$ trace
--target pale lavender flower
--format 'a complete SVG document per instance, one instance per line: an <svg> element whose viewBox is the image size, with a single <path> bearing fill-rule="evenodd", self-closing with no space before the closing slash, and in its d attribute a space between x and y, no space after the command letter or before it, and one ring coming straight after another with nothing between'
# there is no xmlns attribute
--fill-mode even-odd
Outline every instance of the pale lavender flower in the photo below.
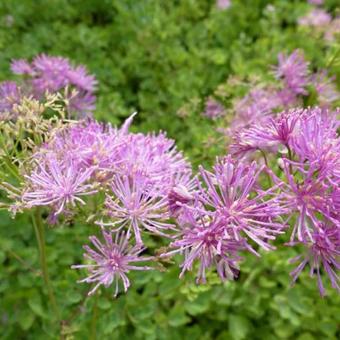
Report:
<svg viewBox="0 0 340 340"><path fill-rule="evenodd" d="M245 248L243 241L237 241L230 236L226 235L223 222L206 216L199 212L197 217L192 212L187 210L186 223L182 227L180 234L176 240L169 245L173 250L160 256L165 257L171 256L177 253L184 253L184 260L181 266L182 270L180 276L181 278L186 271L191 271L195 262L199 263L197 278L197 283L206 283L206 270L212 267L215 267L219 276L222 281L227 280L233 280L237 275L239 271L238 263L241 259L237 253Z"/></svg>
<svg viewBox="0 0 340 340"><path fill-rule="evenodd" d="M298 129L301 118L305 112L303 109L290 109L292 110L282 112L276 117L270 117L266 120L257 124L255 123L248 128L243 129L234 134L232 143L229 147L231 154L239 157L256 150L269 151L277 152L281 148L284 152L291 143L291 140L295 135Z"/></svg>
<svg viewBox="0 0 340 340"><path fill-rule="evenodd" d="M287 108L297 107L301 106L302 103L298 95L295 91L288 87L281 88L283 89L278 90L277 95L280 107Z"/></svg>
<svg viewBox="0 0 340 340"><path fill-rule="evenodd" d="M324 172L319 172L319 167L317 163L310 164L307 169L305 163L298 164L286 159L283 160L284 170L288 183L282 186L284 200L286 201L285 207L290 211L290 219L296 212L297 216L291 236L291 243L295 240L302 242L314 242L314 232L318 232L320 224L324 222L335 224L340 228L340 223L334 215L332 211L332 192L335 188L328 182Z"/></svg>
<svg viewBox="0 0 340 340"><path fill-rule="evenodd" d="M31 66L26 60L22 59L20 59L12 61L11 65L11 69L13 73L22 75L24 74L29 75L33 75L34 73L34 72Z"/></svg>
<svg viewBox="0 0 340 340"><path fill-rule="evenodd" d="M324 0L308 0L309 3L315 5L322 5L324 2Z"/></svg>
<svg viewBox="0 0 340 340"><path fill-rule="evenodd" d="M88 183L93 170L92 168L82 170L73 166L72 161L60 161L53 156L47 157L44 159L39 158L36 163L36 167L30 175L26 175L26 188L22 196L22 200L27 207L40 206L51 206L56 216L66 210L70 206L75 207L76 203L84 205L85 203L81 197L93 194L97 192L94 188L92 184Z"/></svg>
<svg viewBox="0 0 340 340"><path fill-rule="evenodd" d="M88 92L83 93L76 90L72 94L68 96L67 101L67 107L71 114L77 114L77 113L82 117L84 117L91 116L91 112L94 111L95 107L95 101L96 97L92 94Z"/></svg>
<svg viewBox="0 0 340 340"><path fill-rule="evenodd" d="M281 53L278 56L278 65L275 69L275 74L278 79L282 79L285 85L289 90L298 95L300 94L304 95L308 94L305 88L308 83L308 67L309 63L305 59L301 51L295 50L292 54L288 55Z"/></svg>
<svg viewBox="0 0 340 340"><path fill-rule="evenodd" d="M216 3L217 8L223 10L229 8L231 5L231 0L217 0Z"/></svg>
<svg viewBox="0 0 340 340"><path fill-rule="evenodd" d="M31 63L23 59L13 60L11 66L12 71L17 74L26 75L25 81L25 87L31 91L33 96L37 99L43 98L46 92L53 93L63 91L69 109L71 113L78 113L81 115L87 115L94 110L95 98L94 93L97 82L93 75L88 75L84 66L73 67L70 63L68 59L60 57L50 56L43 54L34 58Z"/></svg>
<svg viewBox="0 0 340 340"><path fill-rule="evenodd" d="M65 58L60 57L48 56L43 54L38 56L34 59L32 63L33 71L33 77L32 82L37 96L42 96L47 91L53 93L59 90L67 85L67 81L66 74L70 66L68 60Z"/></svg>
<svg viewBox="0 0 340 340"><path fill-rule="evenodd" d="M309 164L313 164L320 171L327 172L332 171L333 167L338 161L338 155L340 151L340 141L337 134L337 130L339 126L339 122L333 114L327 110L316 107L306 109L304 115L304 119L301 120L298 131L291 140L291 148L299 158L300 162L308 161Z"/></svg>
<svg viewBox="0 0 340 340"><path fill-rule="evenodd" d="M78 67L68 69L66 75L70 83L71 84L76 86L79 90L83 90L90 93L94 92L98 83L94 76L88 74L86 68L83 66L76 66Z"/></svg>
<svg viewBox="0 0 340 340"><path fill-rule="evenodd" d="M215 100L211 98L210 97L206 103L205 110L203 113L204 116L211 119L216 119L224 115L225 113L223 106L218 102Z"/></svg>
<svg viewBox="0 0 340 340"><path fill-rule="evenodd" d="M329 25L328 25L324 35L325 40L331 43L332 43L337 39L339 38L340 34L340 17L337 17L333 19Z"/></svg>
<svg viewBox="0 0 340 340"><path fill-rule="evenodd" d="M298 21L299 25L303 26L312 27L320 29L326 29L328 25L329 25L331 21L331 17L329 13L328 13L324 10L319 8L315 8L312 10L304 16L300 18L299 19Z"/></svg>
<svg viewBox="0 0 340 340"><path fill-rule="evenodd" d="M231 126L234 131L242 127L250 126L254 122L258 122L263 120L267 118L268 114L272 113L272 111L280 105L280 99L277 95L276 91L272 89L266 89L256 88L251 90L247 95L237 102L234 107L236 114Z"/></svg>
<svg viewBox="0 0 340 340"><path fill-rule="evenodd" d="M318 100L320 105L327 106L340 99L340 94L336 87L336 84L332 81L336 78L333 77L329 78L326 70L322 70L314 74L311 78L311 82L315 88L316 91L318 95Z"/></svg>
<svg viewBox="0 0 340 340"><path fill-rule="evenodd" d="M170 230L174 230L175 226L166 222L169 218L167 197L160 194L157 188L154 187L143 174L137 172L132 176L116 175L113 179L111 185L112 194L106 194L105 205L108 211L108 216L114 221L107 223L97 222L101 225L114 227L118 230L125 228L132 229L136 240L136 244L143 244L141 234L141 230L146 230L154 234L169 237L166 232Z"/></svg>
<svg viewBox="0 0 340 340"><path fill-rule="evenodd" d="M312 237L313 241L305 243L306 248L306 254L297 256L291 260L291 263L299 262L298 266L291 273L294 283L302 271L306 266L308 264L310 268L310 277L317 275L318 285L321 296L325 296L325 289L322 281L321 272L324 271L328 276L331 282L333 288L335 288L340 294L340 278L337 273L340 269L340 230L339 226L322 225L316 230L315 230Z"/></svg>
<svg viewBox="0 0 340 340"><path fill-rule="evenodd" d="M97 290L100 285L104 285L107 289L111 284L115 285L114 297L118 296L119 288L119 282L121 279L125 293L131 285L127 275L130 271L137 270L148 270L153 269L147 266L141 266L135 265L141 262L150 261L152 257L141 257L140 254L145 248L139 245L131 246L129 242L130 233L116 233L108 232L102 229L102 235L104 239L102 243L96 236L91 236L90 239L94 249L86 245L84 247L85 251L84 258L92 262L91 264L77 265L72 266L73 269L80 269L84 268L89 270L89 276L78 282L96 283L93 289L87 295L91 295Z"/></svg>
<svg viewBox="0 0 340 340"><path fill-rule="evenodd" d="M6 81L1 83L0 84L0 113L2 113L6 112L10 114L12 113L13 106L20 103L21 97L20 90L14 81Z"/></svg>
<svg viewBox="0 0 340 340"><path fill-rule="evenodd" d="M119 149L119 153L121 161L118 166L117 172L124 175L129 175L133 176L135 172L142 172L152 185L166 195L170 189L173 182L173 179L176 174L190 172L190 165L183 156L181 152L177 151L173 140L166 138L165 134L161 133L157 135L129 134L123 137L125 142Z"/></svg>
<svg viewBox="0 0 340 340"><path fill-rule="evenodd" d="M69 159L73 161L73 166L81 169L89 168L93 168L93 174L103 171L113 172L120 162L119 147L125 142L119 138L117 129L113 128L108 124L99 123L93 120L88 119L76 123L61 131L47 144L43 145L40 151L43 157L46 153L54 155L61 159Z"/></svg>

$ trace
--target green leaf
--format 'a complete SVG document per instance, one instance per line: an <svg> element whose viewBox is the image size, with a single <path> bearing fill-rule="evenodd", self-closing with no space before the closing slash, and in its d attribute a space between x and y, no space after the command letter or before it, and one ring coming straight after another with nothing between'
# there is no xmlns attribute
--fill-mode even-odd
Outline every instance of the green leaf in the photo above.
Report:
<svg viewBox="0 0 340 340"><path fill-rule="evenodd" d="M24 308L19 311L18 320L19 323L21 327L24 331L27 331L29 329L30 329L34 322L35 318L34 313L28 309Z"/></svg>
<svg viewBox="0 0 340 340"><path fill-rule="evenodd" d="M170 326L174 327L178 327L184 325L190 321L190 319L185 313L183 306L178 305L171 309L171 310L169 314L169 318L168 321Z"/></svg>
<svg viewBox="0 0 340 340"><path fill-rule="evenodd" d="M46 312L44 309L42 305L41 298L39 295L35 294L29 298L28 303L29 306L34 313L35 314L43 318L48 318L47 314L46 316Z"/></svg>
<svg viewBox="0 0 340 340"><path fill-rule="evenodd" d="M250 331L250 323L248 319L241 315L235 315L233 314L229 316L229 331L231 335L234 339L245 339Z"/></svg>

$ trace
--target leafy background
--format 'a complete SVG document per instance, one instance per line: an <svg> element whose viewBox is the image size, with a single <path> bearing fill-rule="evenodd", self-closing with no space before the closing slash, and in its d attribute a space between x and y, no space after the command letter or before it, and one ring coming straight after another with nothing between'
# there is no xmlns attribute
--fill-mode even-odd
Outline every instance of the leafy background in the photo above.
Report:
<svg viewBox="0 0 340 340"><path fill-rule="evenodd" d="M118 124L133 111L139 112L133 127L136 131L164 130L172 137L195 165L199 163L211 164L216 155L225 153L223 145L208 142L215 136L214 124L201 116L202 100L221 88L232 97L241 94L226 82L229 76L236 76L246 81L254 76L264 80L270 77L269 65L275 64L278 52L301 48L314 68L326 67L339 45L327 46L323 40L296 25L297 19L311 8L305 1L234 0L231 8L224 11L217 10L214 1L202 0L120 0L7 0L0 3L0 80L12 79L9 64L12 58L30 58L41 52L65 56L77 63L83 63L97 76L99 83L96 118ZM305 273L291 289L289 274L292 267L287 260L295 255L295 250L287 249L281 245L276 252L262 254L260 260L246 255L238 281L221 284L212 273L207 285L197 286L192 275L178 280L179 269L173 265L165 272L131 273L133 285L126 295L113 299L111 289L103 289L94 297L86 298L88 286L75 283L82 275L70 269L70 265L82 261L82 247L93 227L84 223L51 229L46 232L49 269L62 314L62 324L58 323L52 312L42 283L36 241L29 216L19 216L13 221L5 212L0 213L0 337L4 339L53 339L62 337L69 339L276 339L335 339L340 337L340 297L327 285L329 295L321 300L315 281ZM334 15L338 12L336 1L328 0L324 7ZM334 62L330 68L330 73L339 77L340 69ZM155 241L150 240L151 247L156 247Z"/></svg>

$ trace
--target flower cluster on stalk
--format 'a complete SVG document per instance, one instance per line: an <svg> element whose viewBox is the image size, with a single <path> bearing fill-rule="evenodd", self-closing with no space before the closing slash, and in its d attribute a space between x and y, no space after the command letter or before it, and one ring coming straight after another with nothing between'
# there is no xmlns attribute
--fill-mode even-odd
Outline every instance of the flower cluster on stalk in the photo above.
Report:
<svg viewBox="0 0 340 340"><path fill-rule="evenodd" d="M240 131L230 147L235 156L248 159L252 157L257 150L263 150L273 160L278 157L282 175L273 177L274 183L279 186L282 200L280 206L286 210L287 222L291 222L292 227L290 240L286 245L291 246L303 245L306 249L306 254L298 257L301 261L297 269L291 273L295 281L303 268L309 263L311 270L311 275L317 274L320 292L323 296L325 292L322 282L322 269L329 276L333 287L339 290L339 277L336 273L340 266L339 260L340 242L339 194L340 180L339 176L340 160L340 140L338 134L339 122L337 118L339 112L316 107L304 109L293 109L273 115L263 122Z"/></svg>
<svg viewBox="0 0 340 340"><path fill-rule="evenodd" d="M89 74L84 66L73 66L68 59L61 57L50 56L42 54L36 57L30 62L23 59L13 60L11 69L14 74L22 76L23 80L20 82L4 82L0 83L0 114L8 114L10 118L14 118L13 106L20 103L24 97L32 97L38 100L45 100L46 93L53 94L61 92L69 114L82 117L91 115L95 107L95 97L94 93L96 88L97 82L94 76Z"/></svg>
<svg viewBox="0 0 340 340"><path fill-rule="evenodd" d="M331 104L340 97L326 71L311 72L308 63L298 49L289 55L280 52L278 65L274 69L276 85L255 87L234 105L235 118L230 127L229 154L217 159L211 171L200 165L195 177L190 164L164 132L144 134L129 132L135 114L131 115L119 128L98 122L92 118L84 117L77 121L65 120L61 117L46 121L43 114L44 109L52 107L58 111L58 95L53 96L45 106L37 101L48 93L65 91L70 110L83 114L92 110L96 80L82 67L72 67L66 58L39 55L30 63L22 59L12 63L12 71L26 76L24 88L13 82L3 82L0 86L0 107L1 129L8 132L2 140L6 152L0 155L7 172L15 176L20 188L1 180L0 186L15 203L9 208L13 212L39 207L48 212L48 223L53 224L78 218L95 225L97 232L90 237L91 246L85 244L85 263L72 266L77 269L87 269L89 275L79 282L94 284L89 294L93 294L101 286L114 286L114 296L130 287L129 272L135 270L149 270L155 267L149 264L177 255L182 255L180 278L189 271L195 271L197 283L207 283L210 271L215 271L222 281L235 279L239 273L243 254L248 252L256 256L276 249L275 242L279 235L287 239L286 246L305 250L290 261L298 266L290 273L294 283L305 268L309 266L311 276L316 275L321 296L325 294L324 275L328 276L333 287L340 291L338 271L340 266L340 166L339 111L331 109ZM227 113L221 104L210 96L206 104L205 116L215 119ZM300 105L312 84L317 92L320 106L304 108ZM152 237L162 237L168 244L153 256L147 246ZM33 129L34 125L39 125L40 133Z"/></svg>

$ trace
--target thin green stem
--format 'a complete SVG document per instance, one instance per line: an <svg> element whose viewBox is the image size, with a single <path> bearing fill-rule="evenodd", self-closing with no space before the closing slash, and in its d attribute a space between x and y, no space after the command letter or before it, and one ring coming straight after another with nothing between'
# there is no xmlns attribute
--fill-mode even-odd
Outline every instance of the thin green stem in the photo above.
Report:
<svg viewBox="0 0 340 340"><path fill-rule="evenodd" d="M46 258L45 233L45 232L40 210L37 208L32 216L33 224L38 244L40 259L41 268L44 282L47 289L49 300L54 313L57 319L60 320L60 313L58 308L53 290L49 276Z"/></svg>
<svg viewBox="0 0 340 340"><path fill-rule="evenodd" d="M288 153L288 157L291 162L293 158L292 153L292 152L289 146L287 144ZM293 164L289 163L289 170L291 175L293 175L293 170L292 165Z"/></svg>
<svg viewBox="0 0 340 340"><path fill-rule="evenodd" d="M96 333L97 322L98 314L98 294L96 294L94 304L92 317L91 322L91 334L90 339L96 340L95 339L97 338Z"/></svg>
<svg viewBox="0 0 340 340"><path fill-rule="evenodd" d="M265 164L268 169L270 169L269 165L268 160L265 153L262 149L259 149L259 150L261 153L264 159ZM268 184L270 188L274 185L273 184L272 179L270 175L266 170L266 175L268 180Z"/></svg>

